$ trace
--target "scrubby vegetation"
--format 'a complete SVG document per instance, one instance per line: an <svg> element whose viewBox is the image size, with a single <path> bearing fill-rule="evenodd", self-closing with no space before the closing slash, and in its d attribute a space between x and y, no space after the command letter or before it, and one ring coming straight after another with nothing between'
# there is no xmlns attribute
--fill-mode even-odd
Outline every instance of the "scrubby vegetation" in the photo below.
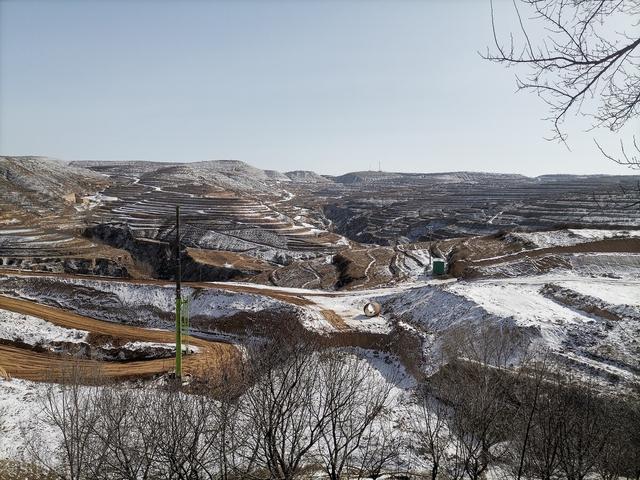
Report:
<svg viewBox="0 0 640 480"><path fill-rule="evenodd" d="M441 370L409 390L397 388L397 378L390 369L384 377L365 360L347 351L325 348L306 342L273 345L252 353L241 383L197 381L186 387L169 382L154 386L104 385L94 373L72 370L64 384L50 387L43 404L45 422L57 431L58 444L44 444L35 431L27 443L24 461L44 474L65 479L282 479L314 478L347 479L382 478L479 479L488 477L582 480L586 478L640 478L640 403L637 396L604 393L594 385L558 374L546 354L531 355L518 369L509 367L520 338L487 330L473 336L464 331L451 338Z"/></svg>

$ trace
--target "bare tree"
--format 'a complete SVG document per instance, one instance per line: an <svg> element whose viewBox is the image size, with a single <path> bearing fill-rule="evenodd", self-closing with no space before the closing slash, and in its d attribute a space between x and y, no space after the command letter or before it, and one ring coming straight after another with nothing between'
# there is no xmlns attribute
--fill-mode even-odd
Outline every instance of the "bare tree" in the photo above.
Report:
<svg viewBox="0 0 640 480"><path fill-rule="evenodd" d="M153 405L153 397L160 393L146 389L133 389L129 387L111 387L101 389L95 399L98 405L100 418L95 427L95 434L99 441L100 447L105 451L105 461L100 475L106 478L114 477L130 480L145 480L153 478L156 458L160 445L160 436L166 433L153 430L154 422L149 418L158 414L158 412L150 412L149 408Z"/></svg>
<svg viewBox="0 0 640 480"><path fill-rule="evenodd" d="M217 432L212 453L214 457L213 462L218 465L219 472L214 478L221 480L244 478L251 478L253 472L257 467L260 450L260 443L254 429L254 423L249 402L245 393L247 389L246 379L244 375L234 375L233 377L211 378L207 379L205 392L213 403L213 414L211 420L216 423Z"/></svg>
<svg viewBox="0 0 640 480"><path fill-rule="evenodd" d="M523 470L532 476L545 480L552 480L558 476L560 468L562 436L562 426L566 410L566 406L563 400L563 390L566 386L561 382L550 382L543 387L543 392L538 396L537 406L533 411L534 417L530 429L527 445L524 450L524 463Z"/></svg>
<svg viewBox="0 0 640 480"><path fill-rule="evenodd" d="M220 431L217 451L218 461L221 467L220 480L243 478L251 478L259 463L260 442L253 428L254 424L251 414L252 410L247 399L233 395L226 395L219 399L218 414L218 422Z"/></svg>
<svg viewBox="0 0 640 480"><path fill-rule="evenodd" d="M447 422L451 412L447 406L433 395L429 385L422 385L415 395L414 401L408 406L407 413L408 430L411 436L410 448L421 457L425 458L431 465L431 479L436 480L441 473L441 466L447 462L447 453L454 441L448 429Z"/></svg>
<svg viewBox="0 0 640 480"><path fill-rule="evenodd" d="M222 469L216 449L219 444L219 427L214 401L205 395L188 395L178 390L169 390L153 397L148 403L146 419L151 425L152 430L156 432L158 443L156 455L157 463L162 478L183 480L219 478Z"/></svg>
<svg viewBox="0 0 640 480"><path fill-rule="evenodd" d="M565 407L561 427L562 440L560 444L560 468L568 480L582 480L595 471L596 466L601 457L613 431L613 425L607 421L603 404L605 400L596 393L595 385L580 383L576 382L565 389L563 398Z"/></svg>
<svg viewBox="0 0 640 480"><path fill-rule="evenodd" d="M514 0L513 4L519 27L519 34L511 33L507 42L500 40L497 31L493 1L490 2L494 43L493 51L488 49L483 58L508 65L529 67L529 74L523 78L517 77L517 89L534 91L549 105L554 139L567 140L562 125L569 113L579 113L591 117L593 127L605 127L614 132L620 131L625 124L640 115L640 36L638 31L640 12L640 0ZM631 147L638 153L634 155L625 150L625 145L621 142L621 157L614 157L602 152L617 163L640 167L640 150L634 135ZM626 22L626 30L621 30L621 22ZM590 107L591 99L595 99L595 105Z"/></svg>
<svg viewBox="0 0 640 480"><path fill-rule="evenodd" d="M388 415L383 414L371 423L360 443L360 447L358 453L358 466L356 470L358 480L369 479L375 480L381 477L383 474L392 473L399 460L403 446L403 442L397 430Z"/></svg>
<svg viewBox="0 0 640 480"><path fill-rule="evenodd" d="M461 448L462 460L466 473L470 479L475 480L481 477L492 463L502 459L506 451L505 443L509 439L507 435L509 423L512 417L511 406L508 394L509 378L505 372L497 371L489 367L463 364L449 366L446 378L451 379L449 386L441 386L439 394L452 407L453 413L448 420L448 428L456 436Z"/></svg>
<svg viewBox="0 0 640 480"><path fill-rule="evenodd" d="M301 342L289 346L279 345L271 348L263 354L256 367L257 377L254 384L244 396L259 452L259 458L272 479L287 480L297 478L302 472L305 461L309 459L311 451L317 444L328 420L328 405L322 401L322 388L318 360L318 355L308 343Z"/></svg>
<svg viewBox="0 0 640 480"><path fill-rule="evenodd" d="M606 441L603 449L594 468L603 480L614 480L621 477L636 478L640 475L640 413L638 400L629 396L621 396L617 397L608 397L603 404L605 423L612 425L612 430Z"/></svg>
<svg viewBox="0 0 640 480"><path fill-rule="evenodd" d="M515 373L510 367L526 358L529 341L517 329L498 325L484 325L477 328L463 327L450 331L444 340L443 348L446 353L447 364L441 368L439 373L428 380L434 396L451 410L450 415L445 416L448 431L454 436L457 459L450 459L449 463L462 465L467 476L472 480L477 479L483 475L492 463L506 459L509 449L509 428L520 406L513 399L512 391L516 381ZM459 465L454 465L454 472L459 472Z"/></svg>
<svg viewBox="0 0 640 480"><path fill-rule="evenodd" d="M381 414L388 403L391 383L377 377L373 369L362 360L340 351L330 350L321 355L320 366L323 401L327 408L326 426L321 431L318 449L318 456L328 476L332 480L343 478L343 473L356 467L357 460L356 455L373 423Z"/></svg>
<svg viewBox="0 0 640 480"><path fill-rule="evenodd" d="M537 357L520 367L524 373L514 385L512 392L514 401L519 406L515 410L514 422L511 429L513 441L511 448L513 460L514 476L518 480L527 474L527 457L536 425L536 421L540 413L540 406L544 394L545 382L548 382L551 374L550 355L548 351L544 351Z"/></svg>
<svg viewBox="0 0 640 480"><path fill-rule="evenodd" d="M631 479L640 480L640 401L636 390L636 394L627 398L625 413L620 422L624 427L625 434L622 438L625 443L625 449L628 453L623 463L621 470L624 476Z"/></svg>
<svg viewBox="0 0 640 480"><path fill-rule="evenodd" d="M99 408L95 400L98 387L89 385L98 382L99 376L97 372L82 369L75 365L61 373L61 385L51 384L42 402L44 420L59 436L59 442L52 448L41 441L36 434L27 439L27 447L30 460L46 470L50 474L62 479L77 480L96 477L104 464L105 454L100 447L94 430L100 416Z"/></svg>

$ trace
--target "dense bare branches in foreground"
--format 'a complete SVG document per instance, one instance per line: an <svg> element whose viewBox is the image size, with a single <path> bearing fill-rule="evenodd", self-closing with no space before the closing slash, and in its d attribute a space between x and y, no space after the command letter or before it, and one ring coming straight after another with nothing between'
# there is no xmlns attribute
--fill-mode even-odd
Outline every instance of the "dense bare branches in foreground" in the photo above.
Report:
<svg viewBox="0 0 640 480"><path fill-rule="evenodd" d="M520 369L510 366L521 340L507 331L485 330L473 336L461 331L453 333L443 368L403 397L364 360L344 351L318 350L302 343L266 349L256 356L243 386L206 385L188 394L171 386L92 385L76 373L64 385L52 386L43 404L46 426L57 431L58 444L42 445L35 432L28 444L24 462L38 466L44 478L75 479L300 479L305 478L358 479L383 477L475 480L490 475L519 480L525 478L580 480L587 478L640 478L640 404L637 398L600 394L593 386L559 375L546 355L524 361Z"/></svg>

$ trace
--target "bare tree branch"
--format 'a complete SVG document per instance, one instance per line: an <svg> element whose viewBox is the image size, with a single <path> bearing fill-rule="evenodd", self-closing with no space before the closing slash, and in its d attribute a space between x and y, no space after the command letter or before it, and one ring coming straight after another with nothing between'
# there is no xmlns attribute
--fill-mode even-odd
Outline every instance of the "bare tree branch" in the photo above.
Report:
<svg viewBox="0 0 640 480"><path fill-rule="evenodd" d="M482 58L507 65L523 65L529 67L529 74L523 78L516 77L518 90L531 90L549 105L553 134L551 139L566 143L567 135L562 126L569 114L580 114L591 118L593 127L604 127L613 132L619 132L623 126L640 114L640 35L637 22L628 21L640 16L640 0L512 0L520 31L519 35L509 34L509 44L500 41L497 31L494 6L491 0L491 23L494 45L492 52L489 48ZM621 159L608 154L598 145L604 155L617 163L634 167L640 166L637 156L628 156L623 146ZM620 18L627 22L629 31L618 32L614 26ZM526 22L521 9L527 9L532 14ZM534 33L535 23L542 28ZM634 147L639 151L634 138Z"/></svg>

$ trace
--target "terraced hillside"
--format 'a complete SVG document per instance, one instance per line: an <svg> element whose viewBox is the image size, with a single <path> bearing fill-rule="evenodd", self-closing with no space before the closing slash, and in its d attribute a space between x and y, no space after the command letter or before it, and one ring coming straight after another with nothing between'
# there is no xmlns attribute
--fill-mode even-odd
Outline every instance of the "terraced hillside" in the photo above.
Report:
<svg viewBox="0 0 640 480"><path fill-rule="evenodd" d="M327 218L331 220L334 230L357 242L389 244L476 235L485 235L513 229L546 230L569 226L607 228L627 228L640 226L640 210L636 207L640 197L639 176L585 176L551 175L532 178L522 176L476 173L426 174L389 174L374 172L362 172L334 178L337 185L325 185L310 193L320 203Z"/></svg>
<svg viewBox="0 0 640 480"><path fill-rule="evenodd" d="M185 276L194 279L225 279L271 272L275 268L302 260L331 256L336 253L342 242L341 237L305 222L299 210L285 205L291 195L279 186L279 180L273 180L273 176L236 162L212 162L206 165L200 164L162 168L124 181L119 179L102 193L109 200L91 211L87 216L87 235L95 240L129 251L142 262L153 263L155 273L162 278L169 278L173 270L171 246L174 241L175 206L179 205L181 209L182 232L181 243L188 248L185 258Z"/></svg>
<svg viewBox="0 0 640 480"><path fill-rule="evenodd" d="M639 228L640 210L631 207L638 196L637 177L581 176L549 176L530 178L524 176L477 173L411 174L380 172L356 172L333 178L306 171L279 172L254 168L237 160L225 160L193 163L125 162L62 162L32 157L3 157L5 191L14 190L19 194L4 194L0 222L0 266L15 269L105 275L122 277L171 279L174 271L175 205L181 205L183 275L188 281L241 280L287 287L342 289L380 287L415 279L429 271L432 254L443 255L458 263L453 273L469 275L481 265L461 265L467 254L459 241L452 252L446 240L515 230L530 231L556 229L560 227ZM514 247L502 242L498 253L503 254Z"/></svg>
<svg viewBox="0 0 640 480"><path fill-rule="evenodd" d="M449 346L462 332L473 337L485 330L509 332L522 341L512 359L515 366L529 352L540 348L561 368L601 383L604 389L633 391L640 383L637 279L640 274L640 212L633 205L638 177L542 177L465 173L443 174L405 174L360 172L332 178L299 171L284 173L259 170L237 161L168 164L144 162L75 162L65 183L58 163L39 158L42 168L23 175L6 174L6 191L15 180L17 192L27 192L29 175L34 177L33 188L55 182L51 195L36 193L5 197L0 224L0 365L11 374L37 380L46 379L48 364L59 365L72 358L103 367L113 377L164 374L172 369L171 331L174 327L175 206L181 206L181 252L184 295L189 297L191 332L201 338L190 345L201 350L189 360L195 371L207 362L234 364L237 353L257 343L309 335L328 345L370 351L401 363L415 380L436 372ZM432 264L434 256L447 261L448 272L434 279ZM381 305L381 315L370 319L362 307L373 300ZM11 159L12 171L32 165L33 159Z"/></svg>

